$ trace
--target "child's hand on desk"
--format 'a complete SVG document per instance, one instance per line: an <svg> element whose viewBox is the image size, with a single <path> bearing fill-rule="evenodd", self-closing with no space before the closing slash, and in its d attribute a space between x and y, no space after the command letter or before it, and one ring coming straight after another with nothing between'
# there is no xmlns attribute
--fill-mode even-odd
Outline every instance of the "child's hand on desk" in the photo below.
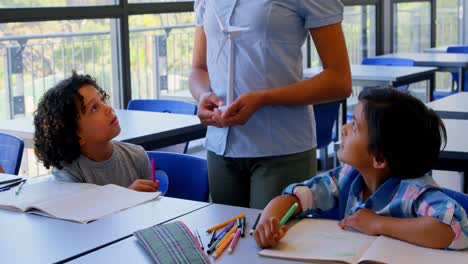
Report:
<svg viewBox="0 0 468 264"><path fill-rule="evenodd" d="M339 222L339 226L343 229L352 228L357 230L368 235L380 235L380 227L381 223L380 219L381 217L372 211L368 209L362 208L364 209L359 209L356 213L343 219Z"/></svg>
<svg viewBox="0 0 468 264"><path fill-rule="evenodd" d="M148 180L139 179L135 181L127 188L137 191L144 192L156 192L158 189L159 185L159 181L157 179L155 182Z"/></svg>
<svg viewBox="0 0 468 264"><path fill-rule="evenodd" d="M280 229L278 229L279 219L275 217L270 218L263 221L259 222L253 234L256 241L259 246L263 248L267 248L276 246L281 238L285 235L287 230L287 226L283 225Z"/></svg>

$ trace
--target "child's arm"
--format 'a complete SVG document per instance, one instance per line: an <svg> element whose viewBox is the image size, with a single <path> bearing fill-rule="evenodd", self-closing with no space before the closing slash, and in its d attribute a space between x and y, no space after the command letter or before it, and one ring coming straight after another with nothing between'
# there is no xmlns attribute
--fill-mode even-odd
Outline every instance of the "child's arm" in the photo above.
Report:
<svg viewBox="0 0 468 264"><path fill-rule="evenodd" d="M291 195L280 195L270 201L263 211L261 217L255 230L253 235L258 245L263 248L274 247L284 235L286 232L288 226L284 225L279 230L278 227L280 220L286 213L293 204L297 202L299 205L293 214L294 217L299 214L302 210L299 199L295 196Z"/></svg>
<svg viewBox="0 0 468 264"><path fill-rule="evenodd" d="M417 188L413 187L404 189L403 195L396 195L395 202L392 207L394 212L399 218L384 216L379 216L367 209L361 209L354 214L342 220L339 224L343 227L350 227L371 235L386 235L422 246L434 248L464 249L468 248L468 221L466 212L458 203L436 188L429 187Z"/></svg>
<svg viewBox="0 0 468 264"><path fill-rule="evenodd" d="M450 226L441 222L436 218L428 216L425 216L417 218L399 218L383 216L380 216L367 209L360 209L356 213L341 220L339 224L342 228L353 228L369 235L384 235L412 243L420 246L443 249L447 248L452 242L455 236L454 232Z"/></svg>
<svg viewBox="0 0 468 264"><path fill-rule="evenodd" d="M157 180L154 182L149 180L139 179L137 180L135 180L128 188L136 191L145 192L156 192L158 189L159 185L159 181Z"/></svg>
<svg viewBox="0 0 468 264"><path fill-rule="evenodd" d="M331 172L322 176L316 176L311 179L301 183L289 185L283 192L284 195L274 198L266 207L263 212L256 229L254 235L258 245L263 248L276 246L285 233L288 227L284 226L280 229L277 228L280 220L293 204L296 202L300 204L292 216L305 216L314 212L318 209L322 212L330 210L338 206L337 200L339 195L338 180L338 175L342 173ZM345 175L349 171L348 166L344 166L342 171Z"/></svg>

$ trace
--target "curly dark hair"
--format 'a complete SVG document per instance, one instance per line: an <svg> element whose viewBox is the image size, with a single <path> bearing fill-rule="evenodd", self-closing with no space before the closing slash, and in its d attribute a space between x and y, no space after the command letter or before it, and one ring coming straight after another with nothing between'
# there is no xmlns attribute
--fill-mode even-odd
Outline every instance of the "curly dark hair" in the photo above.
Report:
<svg viewBox="0 0 468 264"><path fill-rule="evenodd" d="M62 169L60 162L63 161L70 163L79 156L81 152L79 142L79 137L77 134L79 113L78 109L84 114L85 108L83 98L79 93L79 89L85 85L90 85L96 88L105 101L109 98L108 94L97 84L95 79L88 75L81 75L72 70L72 76L61 81L55 86L47 91L42 97L34 114L34 121L35 131L33 140L34 144L34 151L39 161L41 161L47 169L52 166Z"/></svg>
<svg viewBox="0 0 468 264"><path fill-rule="evenodd" d="M392 88L379 89L373 88L369 88L363 90L359 95L359 100L363 105L366 120L368 125L369 143L369 151L375 155L377 159L385 159L388 163L389 168L392 176L404 179L421 177L430 170L438 159L441 148L445 147L447 138L445 126L439 116L432 110L419 100L408 93Z"/></svg>

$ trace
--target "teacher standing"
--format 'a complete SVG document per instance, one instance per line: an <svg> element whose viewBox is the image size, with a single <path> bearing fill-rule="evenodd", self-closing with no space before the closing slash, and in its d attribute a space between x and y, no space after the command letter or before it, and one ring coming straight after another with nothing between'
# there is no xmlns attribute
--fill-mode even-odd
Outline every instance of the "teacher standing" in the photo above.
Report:
<svg viewBox="0 0 468 264"><path fill-rule="evenodd" d="M343 15L343 5L337 0L195 0L196 25L193 63L190 78L190 91L198 103L198 116L203 124L208 126L206 141L210 192L213 202L245 207L262 208L289 184L306 180L316 173L316 149L315 120L309 104L348 98L351 91L350 70L346 46L341 26ZM324 68L323 72L308 80L303 80L302 47L309 31L312 37ZM249 28L233 37L234 53L232 60L234 92L233 103L224 108L226 101L229 59L229 37L224 30L229 26Z"/></svg>

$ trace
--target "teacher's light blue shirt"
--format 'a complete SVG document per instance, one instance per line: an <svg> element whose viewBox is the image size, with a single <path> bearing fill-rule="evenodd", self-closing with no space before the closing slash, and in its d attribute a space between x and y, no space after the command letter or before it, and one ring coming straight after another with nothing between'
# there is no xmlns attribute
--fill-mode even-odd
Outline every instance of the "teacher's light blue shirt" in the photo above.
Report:
<svg viewBox="0 0 468 264"><path fill-rule="evenodd" d="M195 4L196 24L204 28L207 41L207 65L213 92L226 102L229 45L222 46L225 38L216 19L213 8L214 7L224 25L248 27L251 28L234 39L234 100L245 92L276 88L303 80L302 53L301 48L305 41L309 29L342 22L343 6L338 0L210 0L212 5L203 0L196 0ZM316 146L315 123L312 108L306 105L296 106L266 106L258 110L245 125L226 128L207 127L206 148L214 153L228 157L259 157L285 155L306 151Z"/></svg>

